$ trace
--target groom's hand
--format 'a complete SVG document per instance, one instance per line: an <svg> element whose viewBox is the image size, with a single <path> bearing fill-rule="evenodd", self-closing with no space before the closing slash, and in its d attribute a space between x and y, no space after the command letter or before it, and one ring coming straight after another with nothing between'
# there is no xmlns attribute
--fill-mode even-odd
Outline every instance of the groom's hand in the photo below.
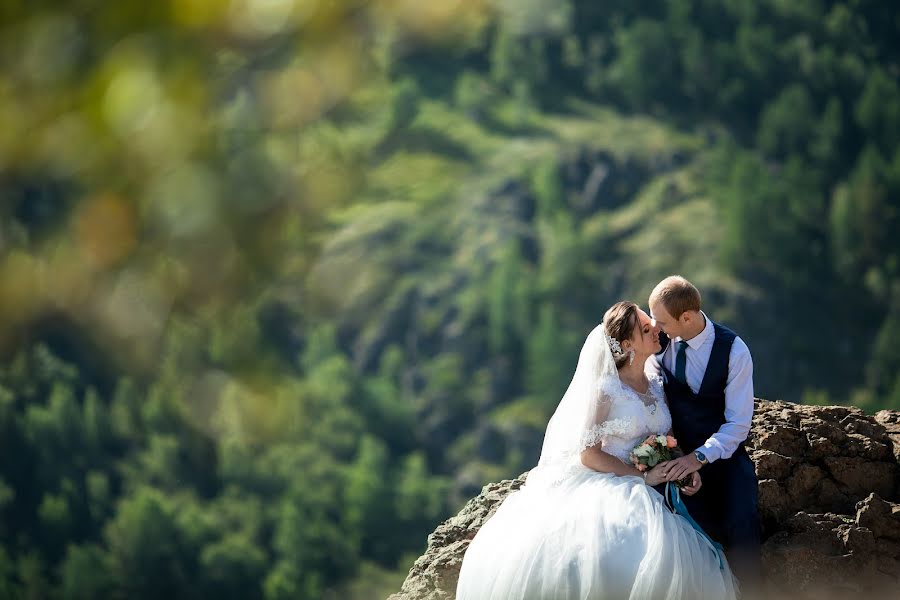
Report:
<svg viewBox="0 0 900 600"><path fill-rule="evenodd" d="M699 470L702 466L693 453L690 453L686 455L668 462L666 466L665 473L667 481L674 481L679 480Z"/></svg>
<svg viewBox="0 0 900 600"><path fill-rule="evenodd" d="M681 491L684 495L691 496L697 493L702 485L700 473L695 471L690 477L691 483L682 487Z"/></svg>

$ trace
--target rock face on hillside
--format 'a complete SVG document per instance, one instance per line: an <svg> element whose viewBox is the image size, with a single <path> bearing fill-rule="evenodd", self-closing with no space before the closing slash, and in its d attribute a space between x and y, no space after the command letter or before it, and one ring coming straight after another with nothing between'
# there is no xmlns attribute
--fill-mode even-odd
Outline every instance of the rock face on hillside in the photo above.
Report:
<svg viewBox="0 0 900 600"><path fill-rule="evenodd" d="M855 408L805 406L782 402L758 400L752 430L747 445L759 478L760 515L763 523L763 559L765 574L773 597L812 598L844 598L848 597L893 598L900 596L900 454L900 411L882 411L872 417ZM426 553L415 562L400 592L389 600L441 600L453 598L459 569L468 543L508 494L523 486L527 473L517 478L488 485L457 514L440 525L429 537Z"/></svg>

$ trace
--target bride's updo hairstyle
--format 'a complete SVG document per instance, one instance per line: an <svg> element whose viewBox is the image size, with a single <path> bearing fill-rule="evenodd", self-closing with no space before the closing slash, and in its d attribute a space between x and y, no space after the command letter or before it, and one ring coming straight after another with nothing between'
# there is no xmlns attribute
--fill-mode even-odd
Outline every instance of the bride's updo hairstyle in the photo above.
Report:
<svg viewBox="0 0 900 600"><path fill-rule="evenodd" d="M638 307L634 302L623 301L615 304L607 310L603 317L603 321L615 362L616 368L620 369L629 359L630 355L622 351L620 344L625 340L630 340L638 321Z"/></svg>

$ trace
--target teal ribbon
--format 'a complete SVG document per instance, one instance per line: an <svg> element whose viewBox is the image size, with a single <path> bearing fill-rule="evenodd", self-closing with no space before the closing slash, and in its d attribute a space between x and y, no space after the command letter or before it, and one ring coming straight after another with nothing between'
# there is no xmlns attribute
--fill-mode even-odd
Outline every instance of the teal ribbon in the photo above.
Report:
<svg viewBox="0 0 900 600"><path fill-rule="evenodd" d="M720 569L724 570L725 563L724 558L724 550L722 545L714 541L690 515L681 497L680 491L677 485L672 482L666 482L665 494L667 506L673 512L685 518L690 525L708 541L717 557L719 561Z"/></svg>

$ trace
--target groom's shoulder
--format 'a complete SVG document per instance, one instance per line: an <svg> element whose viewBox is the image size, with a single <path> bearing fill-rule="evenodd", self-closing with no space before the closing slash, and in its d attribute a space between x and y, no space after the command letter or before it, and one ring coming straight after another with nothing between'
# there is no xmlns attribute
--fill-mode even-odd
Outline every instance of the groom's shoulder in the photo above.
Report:
<svg viewBox="0 0 900 600"><path fill-rule="evenodd" d="M717 335L723 335L731 341L731 356L750 355L750 351L748 346L740 336L733 329L714 321L713 323L716 329Z"/></svg>
<svg viewBox="0 0 900 600"><path fill-rule="evenodd" d="M730 360L732 364L752 363L752 358L749 347L740 336L735 334L731 345L730 354Z"/></svg>
<svg viewBox="0 0 900 600"><path fill-rule="evenodd" d="M731 328L717 321L712 321L713 326L717 337L721 335L730 341L731 340L736 340L740 339L739 335Z"/></svg>
<svg viewBox="0 0 900 600"><path fill-rule="evenodd" d="M732 356L739 355L750 355L750 350L748 346L741 337L735 336L734 340L732 344Z"/></svg>
<svg viewBox="0 0 900 600"><path fill-rule="evenodd" d="M714 328L717 334L725 334L725 335L737 337L737 333L729 327L715 320L711 320Z"/></svg>

